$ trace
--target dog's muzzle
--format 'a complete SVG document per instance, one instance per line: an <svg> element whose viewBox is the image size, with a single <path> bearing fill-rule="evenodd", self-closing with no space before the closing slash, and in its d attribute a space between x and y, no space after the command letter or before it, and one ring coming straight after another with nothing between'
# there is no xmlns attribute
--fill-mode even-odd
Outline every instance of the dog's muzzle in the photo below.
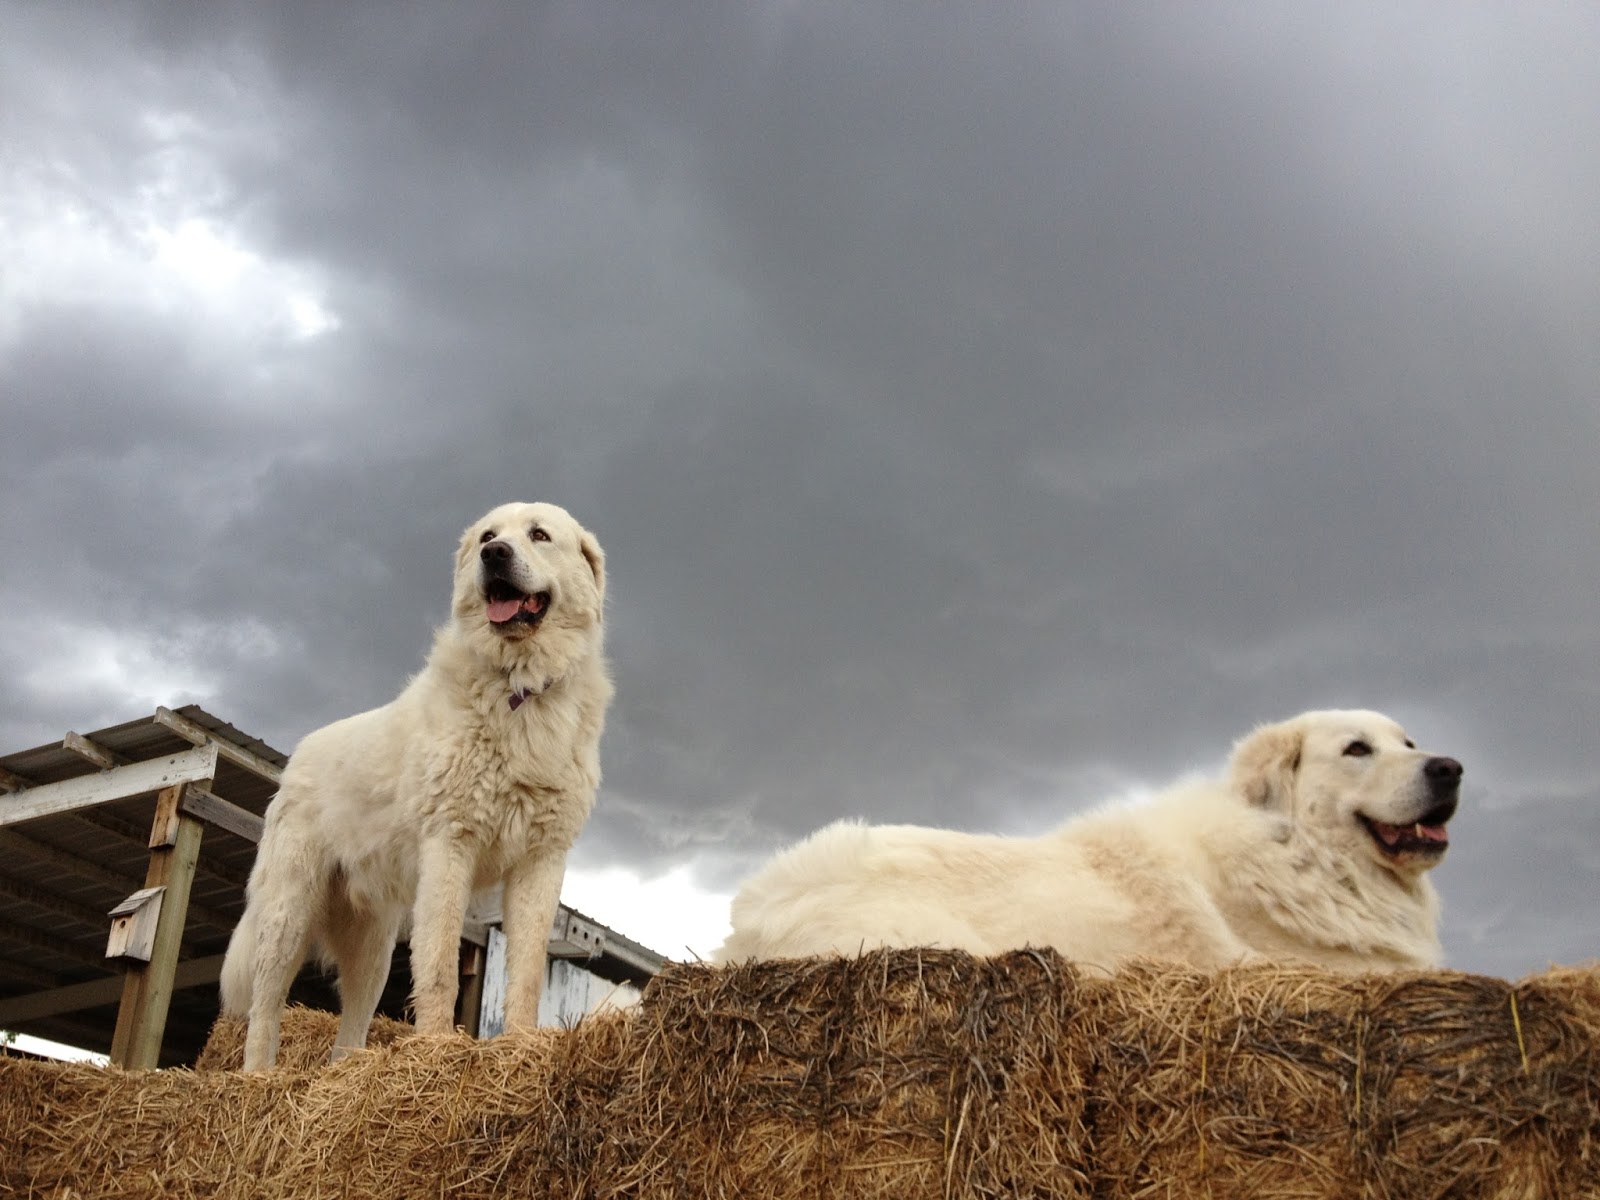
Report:
<svg viewBox="0 0 1600 1200"><path fill-rule="evenodd" d="M1423 765L1422 771L1430 802L1429 807L1411 823L1400 825L1390 824L1357 814L1382 853L1396 859L1413 856L1436 857L1448 849L1449 839L1445 826L1456 812L1463 767L1456 759L1444 757L1431 757Z"/></svg>
<svg viewBox="0 0 1600 1200"><path fill-rule="evenodd" d="M551 598L548 591L527 593L510 580L516 564L515 550L507 543L497 538L483 545L480 551L480 584L489 621L498 629L536 625L548 611Z"/></svg>

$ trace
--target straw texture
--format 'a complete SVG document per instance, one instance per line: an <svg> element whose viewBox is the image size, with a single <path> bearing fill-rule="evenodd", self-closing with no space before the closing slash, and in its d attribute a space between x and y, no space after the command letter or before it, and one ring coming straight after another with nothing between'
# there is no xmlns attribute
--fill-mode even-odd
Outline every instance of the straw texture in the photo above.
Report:
<svg viewBox="0 0 1600 1200"><path fill-rule="evenodd" d="M1140 964L1109 978L1081 974L1049 951L982 959L945 951L883 951L852 960L800 960L727 968L675 966L653 983L637 1013L486 1041L415 1037L393 1021L374 1027L374 1048L324 1067L336 1018L302 1009L286 1013L281 1068L249 1076L235 1069L241 1030L220 1022L196 1071L135 1072L0 1059L0 1194L90 1197L424 1197L454 1196L839 1198L1029 1197L1476 1198L1600 1198L1600 970L1554 970L1517 983L1450 973L1345 977L1307 969L1242 969L1212 974Z"/></svg>

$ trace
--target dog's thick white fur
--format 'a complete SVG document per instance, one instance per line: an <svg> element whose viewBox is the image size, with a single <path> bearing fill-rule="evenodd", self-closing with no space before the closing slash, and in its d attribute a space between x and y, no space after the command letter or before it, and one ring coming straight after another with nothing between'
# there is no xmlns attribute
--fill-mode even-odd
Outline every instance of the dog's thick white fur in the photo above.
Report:
<svg viewBox="0 0 1600 1200"><path fill-rule="evenodd" d="M495 508L465 531L456 556L451 620L439 629L425 667L392 703L315 730L293 752L272 805L248 885L246 911L230 943L221 978L224 1012L248 1019L245 1068L272 1066L277 1053L280 1012L293 978L314 945L337 970L342 1012L334 1055L363 1046L404 916L412 911L411 957L417 1030L441 1034L453 1029L462 920L473 889L503 881L508 985L505 1009L507 1027L535 1025L549 934L558 902L567 853L588 818L600 780L599 743L612 688L603 652L604 555L594 536L556 505L514 503Z"/></svg>
<svg viewBox="0 0 1600 1200"><path fill-rule="evenodd" d="M1093 812L1041 837L1008 838L917 827L834 823L782 853L744 884L732 903L732 933L714 957L721 962L859 952L878 947L945 947L986 955L1027 946L1055 948L1071 960L1107 970L1138 956L1210 969L1241 962L1296 961L1347 971L1434 967L1441 962L1436 892L1424 873L1443 856L1462 769L1458 761L1417 750L1394 720L1371 711L1318 711L1258 729L1237 744L1225 779L1177 786L1149 803Z"/></svg>

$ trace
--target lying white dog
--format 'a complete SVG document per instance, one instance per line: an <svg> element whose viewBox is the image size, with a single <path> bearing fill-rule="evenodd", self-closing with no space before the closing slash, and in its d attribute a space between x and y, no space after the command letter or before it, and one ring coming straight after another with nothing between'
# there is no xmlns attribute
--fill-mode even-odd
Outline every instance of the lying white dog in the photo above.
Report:
<svg viewBox="0 0 1600 1200"><path fill-rule="evenodd" d="M438 631L427 664L393 702L309 733L293 753L271 806L248 887L246 911L230 943L222 974L223 1011L248 1020L245 1069L272 1066L277 1054L280 1012L293 979L314 944L337 969L342 1015L334 1053L363 1046L404 916L412 907L411 960L417 1029L429 1034L453 1028L463 916L472 890L503 880L508 985L505 1012L507 1027L535 1025L548 939L558 902L567 853L588 818L600 780L598 746L612 689L603 655L604 556L597 541L562 508L548 504L506 504L469 526L456 553L452 619Z"/></svg>
<svg viewBox="0 0 1600 1200"><path fill-rule="evenodd" d="M714 957L720 962L857 952L878 947L944 946L984 955L1028 946L1053 947L1072 960L1107 969L1135 956L1171 960L1209 969L1236 962L1293 960L1348 971L1435 967L1441 960L1437 895L1424 873L1442 859L1448 843L1445 825L1456 810L1461 764L1417 750L1394 720L1369 711L1322 711L1260 728L1237 744L1226 780L1178 786L1148 804L1096 811L1039 838L1006 838L918 827L836 823L783 852L744 884L732 903L732 933Z"/></svg>

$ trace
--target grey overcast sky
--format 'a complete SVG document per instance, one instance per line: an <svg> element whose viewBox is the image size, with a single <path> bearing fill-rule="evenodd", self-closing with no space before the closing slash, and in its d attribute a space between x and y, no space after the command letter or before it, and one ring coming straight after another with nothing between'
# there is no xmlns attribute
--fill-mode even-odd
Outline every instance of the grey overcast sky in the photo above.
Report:
<svg viewBox="0 0 1600 1200"><path fill-rule="evenodd" d="M1468 769L1453 851L1438 872L1451 965L1511 975L1600 953L1600 8L1590 4L608 3L0 3L0 540L0 748L12 751L191 701L286 750L313 726L387 700L415 669L447 607L450 552L464 525L503 499L555 500L595 531L609 552L616 700L603 750L606 786L572 869L610 895L609 920L659 943L664 878L683 902L680 941L709 951L726 892L771 849L841 814L1014 833L1040 831L1088 805L1214 768L1254 723L1328 705L1383 708Z"/></svg>

